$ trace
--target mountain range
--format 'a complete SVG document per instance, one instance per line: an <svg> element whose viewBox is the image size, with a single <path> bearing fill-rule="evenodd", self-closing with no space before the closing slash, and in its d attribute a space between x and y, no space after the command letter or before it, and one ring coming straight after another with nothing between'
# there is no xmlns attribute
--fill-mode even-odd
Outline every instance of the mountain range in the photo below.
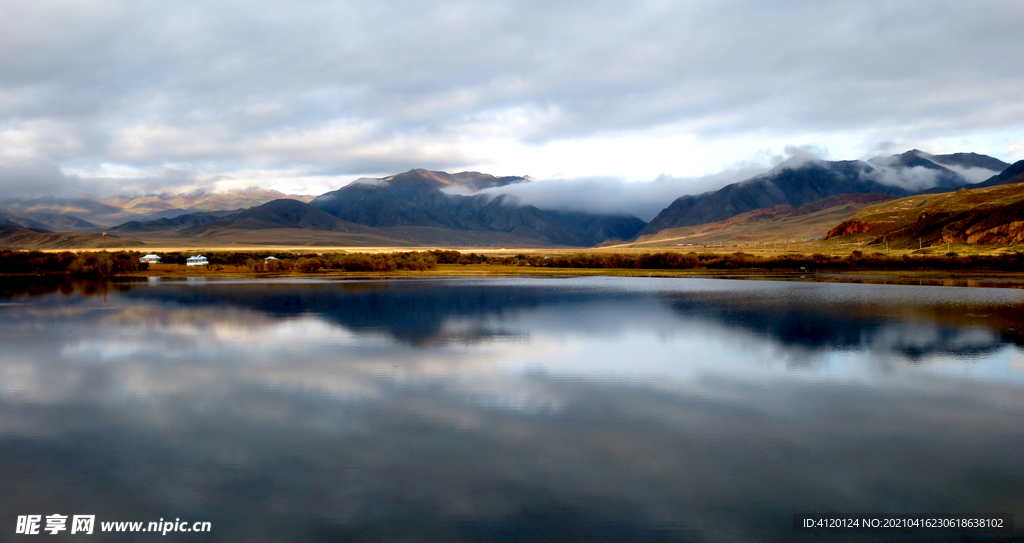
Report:
<svg viewBox="0 0 1024 543"><path fill-rule="evenodd" d="M335 217L361 225L377 227L424 226L460 231L483 231L507 233L519 237L546 241L555 245L588 246L610 239L628 240L636 236L646 223L631 215L620 215L544 210L532 205L523 205L509 195L490 196L473 193L485 188L498 187L530 181L522 177L496 177L475 172L465 172L453 175L418 169L382 179L363 179L313 199L311 205Z"/></svg>
<svg viewBox="0 0 1024 543"><path fill-rule="evenodd" d="M987 177L997 175L1011 165L989 156L972 153L932 155L916 149L899 155L865 161L830 161L802 158L792 158L780 164L768 172L712 192L680 197L661 212L644 228L640 235L651 235L668 228L676 228L720 221L739 214L780 205L797 206L843 194L882 194L894 196L908 196L923 190L942 191L953 190L971 183L965 173L976 177L980 173Z"/></svg>
<svg viewBox="0 0 1024 543"><path fill-rule="evenodd" d="M609 239L627 240L634 237L646 223L632 216L546 210L519 203L507 195L492 197L476 193L484 189L532 181L525 177L497 177L476 172L447 173L419 169L383 178L364 178L315 198L308 204L295 199L279 199L246 209L187 213L173 217L125 222L109 230L110 234L153 238L246 243L294 243L304 236L310 241L332 245L362 243L372 245L482 245L497 244L513 246L593 245Z"/></svg>
<svg viewBox="0 0 1024 543"><path fill-rule="evenodd" d="M134 197L123 196L103 199L90 197L61 198L49 197L26 199L0 198L0 221L5 220L19 226L57 231L75 231L98 230L115 226L128 221L144 221L175 217L196 212L244 209L278 199L286 198L309 202L314 196L288 195L275 190L249 188L243 190L227 192L196 191L191 193L167 193Z"/></svg>
<svg viewBox="0 0 1024 543"><path fill-rule="evenodd" d="M634 240L637 247L745 236L760 239L780 228L815 240L871 203L918 194L933 194L1024 181L1024 161L1011 165L989 156L972 153L933 155L914 149L901 154L868 160L834 161L793 157L765 173L705 194L680 196L648 224L632 215L545 209L500 192L501 187L534 182L529 177L499 177L477 172L450 173L417 169L383 178L363 178L317 197L289 195L262 189L222 193L161 194L134 198L0 200L0 224L9 239L30 240L47 231L75 231L109 236L143 240L147 243L236 244L443 246L471 245L544 246L592 246ZM91 238L79 235L77 244Z"/></svg>

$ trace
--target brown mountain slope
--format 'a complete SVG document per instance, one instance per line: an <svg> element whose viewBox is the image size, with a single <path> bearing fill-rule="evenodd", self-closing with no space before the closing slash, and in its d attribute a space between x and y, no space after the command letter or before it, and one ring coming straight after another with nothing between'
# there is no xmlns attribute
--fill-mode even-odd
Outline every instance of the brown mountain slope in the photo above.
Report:
<svg viewBox="0 0 1024 543"><path fill-rule="evenodd" d="M653 235L643 236L629 246L641 248L686 245L702 245L791 241L821 240L836 223L852 216L867 205L892 199L892 196L879 194L845 194L813 202L797 207L783 205L752 211L718 222L693 226L665 229Z"/></svg>
<svg viewBox="0 0 1024 543"><path fill-rule="evenodd" d="M126 222L168 218L201 211L233 210L258 206L277 199L289 199L305 202L312 200L314 196L287 195L274 190L253 188L234 192L181 194L165 194L136 197L120 197L101 200L90 197L66 198L0 199L0 206L5 212L22 217L29 217L47 225L49 229L76 230L109 228Z"/></svg>
<svg viewBox="0 0 1024 543"><path fill-rule="evenodd" d="M287 228L266 228L257 230L229 229L220 229L208 231L198 237L176 237L146 236L145 241L151 245L173 246L178 245L196 245L221 247L271 245L280 246L324 246L347 247L407 246L412 245L382 235Z"/></svg>
<svg viewBox="0 0 1024 543"><path fill-rule="evenodd" d="M237 191L210 193L182 194L169 193L132 198L124 197L114 198L102 201L110 206L117 207L130 214L142 214L174 209L201 211L210 211L253 207L278 199L293 199L305 202L312 200L314 196L288 195L275 190L254 188Z"/></svg>
<svg viewBox="0 0 1024 543"><path fill-rule="evenodd" d="M327 246L483 246L496 245L514 247L551 246L542 240L530 239L501 232L485 231L467 231L418 226L370 227L339 219L305 203L287 199L280 199L215 220L193 225L189 223L179 225L173 220L152 221L124 230L151 243L163 244L186 243L229 245L272 245ZM168 228L145 228L146 224L164 225Z"/></svg>
<svg viewBox="0 0 1024 543"><path fill-rule="evenodd" d="M179 230L182 235L203 235L211 231L226 229L233 230L258 230L283 228L328 231L351 233L376 234L373 228L338 219L306 203L290 199L278 199L259 206L244 210L236 215L229 216L212 222Z"/></svg>
<svg viewBox="0 0 1024 543"><path fill-rule="evenodd" d="M143 240L148 246L247 246L260 245L360 247L375 246L468 246L537 247L552 246L549 242L494 231L458 230L418 226L370 227L339 219L305 203L288 199L279 199L260 206L219 216L214 212L204 212L168 219L144 222L127 223L108 232L112 234L128 235Z"/></svg>
<svg viewBox="0 0 1024 543"><path fill-rule="evenodd" d="M148 235L143 239L149 246L190 246L195 245L225 247L245 247L262 245L336 247L472 247L531 248L552 246L535 239L520 238L507 234L484 231L457 231L428 227L395 227L391 228L372 228L367 232L357 233L289 228L272 228L255 230L223 229L212 230L199 237L186 238L171 236Z"/></svg>
<svg viewBox="0 0 1024 543"><path fill-rule="evenodd" d="M135 238L106 235L99 233L63 232L48 232L18 227L0 228L0 248L9 249L65 249L138 247L146 245L140 240Z"/></svg>
<svg viewBox="0 0 1024 543"><path fill-rule="evenodd" d="M839 237L887 244L894 248L911 248L952 243L966 243L992 245L1024 244L1024 183L961 190L952 193L919 195L867 207L828 232L828 238Z"/></svg>

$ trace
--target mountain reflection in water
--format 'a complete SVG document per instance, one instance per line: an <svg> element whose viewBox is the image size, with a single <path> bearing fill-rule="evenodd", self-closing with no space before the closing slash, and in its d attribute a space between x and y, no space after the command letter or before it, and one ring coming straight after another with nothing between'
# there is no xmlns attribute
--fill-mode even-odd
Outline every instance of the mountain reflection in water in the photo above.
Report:
<svg viewBox="0 0 1024 543"><path fill-rule="evenodd" d="M9 538L17 514L97 514L97 520L210 520L210 541L789 541L793 511L894 514L1014 513L1023 520L1024 370L1024 290L641 278L515 279L156 281L117 284L7 283L0 294L0 489L0 533Z"/></svg>

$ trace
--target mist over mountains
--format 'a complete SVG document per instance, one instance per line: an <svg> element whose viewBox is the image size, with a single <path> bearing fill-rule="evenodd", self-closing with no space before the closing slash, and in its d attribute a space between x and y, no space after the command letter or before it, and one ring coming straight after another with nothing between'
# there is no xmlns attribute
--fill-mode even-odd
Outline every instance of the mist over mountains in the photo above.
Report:
<svg viewBox="0 0 1024 543"><path fill-rule="evenodd" d="M111 232L120 235L143 235L172 236L198 240L285 239L296 241L297 230L326 243L367 243L378 245L436 244L440 245L493 244L516 246L536 246L551 245L590 246L612 239L630 240L647 224L638 218L623 214L604 214L540 209L520 202L514 196L481 194L482 190L532 182L526 177L497 177L476 172L449 173L419 169L383 178L364 178L313 199L309 204L295 199L278 199L248 209L225 212L200 212L146 221L132 221L113 228ZM322 233L337 233L345 236L326 236Z"/></svg>
<svg viewBox="0 0 1024 543"><path fill-rule="evenodd" d="M686 195L699 195L766 174L772 167L759 163L746 163L715 174L694 178L680 178L663 175L654 180L631 182L612 177L598 177L547 180L531 183L519 183L481 190L479 194L515 196L519 201L544 209L568 210L595 213L628 213L650 222L676 199ZM859 164L870 174L861 176L863 180L905 189L905 192L880 189L879 193L907 194L935 187L946 189L986 180L1009 165L995 158L974 153L958 153L946 155L932 155L916 149L903 154L876 158L865 161L837 161ZM777 169L798 167L808 161L827 162L816 157L816 150L790 146L785 152L790 157L774 156ZM449 188L449 192L462 194Z"/></svg>
<svg viewBox="0 0 1024 543"><path fill-rule="evenodd" d="M373 227L423 226L456 230L502 232L525 238L539 239L562 245L594 245L609 239L629 240L636 236L646 223L632 215L543 210L506 194L475 194L483 189L492 188L499 190L510 185L530 183L529 179L522 177L496 177L475 172L453 174L417 169L387 178L358 181L315 198L310 205L345 221Z"/></svg>
<svg viewBox="0 0 1024 543"><path fill-rule="evenodd" d="M279 239L300 240L305 231L348 235L331 239L339 243L362 241L378 244L418 244L500 243L515 246L532 245L594 246L614 240L627 241L667 229L714 223L755 210L833 201L844 195L898 196L953 191L965 186L978 187L1012 182L1024 168L1024 162L1012 166L992 157L973 153L934 155L913 149L897 155L866 160L828 161L800 152L771 169L701 194L680 194L679 180L666 178L647 183L627 183L613 179L537 181L525 176L500 177L478 172L451 173L418 169L382 178L362 178L314 198L258 189L217 193L201 192L110 198L45 198L0 200L0 226L43 231L109 232L116 235L190 239L244 239L248 233L292 232ZM625 211L644 202L654 216L649 223ZM741 173L742 169L722 173L716 180L724 181ZM658 198L673 200L661 209L650 205Z"/></svg>
<svg viewBox="0 0 1024 543"><path fill-rule="evenodd" d="M997 175L1010 165L992 157L970 153L931 155L918 150L911 150L899 155L862 161L828 161L805 157L793 157L765 173L742 182L729 185L717 191L696 195L683 196L675 200L645 227L641 235L654 234L664 229L716 222L750 211L781 205L797 206L843 194L880 194L896 196L906 196L925 190L948 191L971 184L971 179L985 179Z"/></svg>
<svg viewBox="0 0 1024 543"><path fill-rule="evenodd" d="M514 196L522 202L544 209L598 213L628 213L648 222L680 195L716 190L726 185L748 179L769 169L767 165L748 162L715 174L698 177L676 177L669 175L661 175L654 180L630 182L616 177L595 177L545 180L533 183L520 183L498 188L483 189L480 193L495 195L506 194Z"/></svg>

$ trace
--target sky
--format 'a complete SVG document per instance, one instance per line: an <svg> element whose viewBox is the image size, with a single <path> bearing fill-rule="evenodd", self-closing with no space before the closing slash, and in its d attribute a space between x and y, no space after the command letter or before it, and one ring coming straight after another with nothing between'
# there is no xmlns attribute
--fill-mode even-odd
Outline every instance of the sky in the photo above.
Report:
<svg viewBox="0 0 1024 543"><path fill-rule="evenodd" d="M933 153L978 151L1012 163L1024 157L1024 2L1017 0L946 1L660 0L515 1L389 0L354 2L311 0L136 0L0 1L0 196L145 193L266 187L297 194L320 194L366 176L384 176L416 168L526 176L571 187L609 186L622 195L698 193L749 177L803 151L828 159L863 159L917 148Z"/></svg>

